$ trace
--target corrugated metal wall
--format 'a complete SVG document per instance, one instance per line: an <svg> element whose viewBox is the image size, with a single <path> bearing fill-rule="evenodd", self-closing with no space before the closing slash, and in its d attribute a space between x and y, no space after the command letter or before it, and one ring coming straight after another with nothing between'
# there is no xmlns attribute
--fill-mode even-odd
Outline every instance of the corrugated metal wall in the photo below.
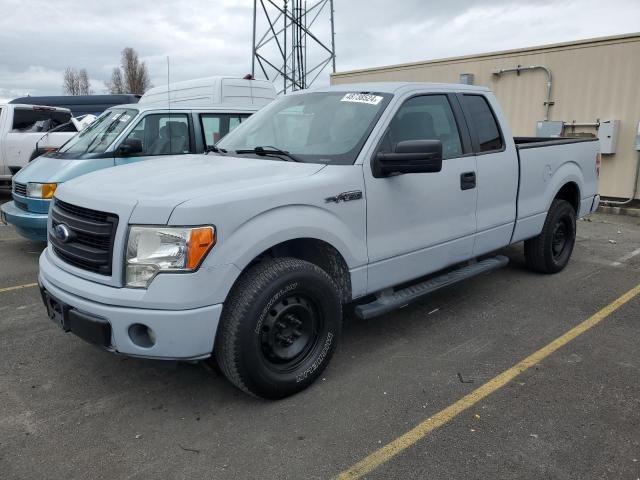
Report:
<svg viewBox="0 0 640 480"><path fill-rule="evenodd" d="M543 70L524 71L519 74L507 73L497 77L491 71L523 65L543 65L551 70L553 77L552 99L556 104L550 108L550 120L593 122L600 120L616 119L621 121L616 155L604 155L599 191L603 196L627 198L631 196L638 153L634 150L636 132L640 121L640 34L628 35L502 52L338 73L331 76L331 84L376 81L424 81L457 83L461 73L474 73L476 85L485 85L492 89L500 101L510 122L514 135L531 136L536 134L536 122L543 119L546 94L546 74ZM594 128L584 127L575 131L597 133Z"/></svg>

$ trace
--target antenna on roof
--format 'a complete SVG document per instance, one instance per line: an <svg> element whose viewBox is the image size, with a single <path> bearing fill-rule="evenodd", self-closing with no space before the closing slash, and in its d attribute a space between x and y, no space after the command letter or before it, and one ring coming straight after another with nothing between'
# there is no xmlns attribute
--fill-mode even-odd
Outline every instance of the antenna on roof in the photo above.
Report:
<svg viewBox="0 0 640 480"><path fill-rule="evenodd" d="M171 122L171 107L170 84L170 60L168 55L167 58L167 90L168 102L169 120L167 123L167 130L169 137L169 151L173 153L171 142L172 144L172 138L170 122ZM158 133L159 136L159 130Z"/></svg>
<svg viewBox="0 0 640 480"><path fill-rule="evenodd" d="M171 108L170 85L170 61L169 56L166 57L167 63L167 91L168 101L169 111Z"/></svg>

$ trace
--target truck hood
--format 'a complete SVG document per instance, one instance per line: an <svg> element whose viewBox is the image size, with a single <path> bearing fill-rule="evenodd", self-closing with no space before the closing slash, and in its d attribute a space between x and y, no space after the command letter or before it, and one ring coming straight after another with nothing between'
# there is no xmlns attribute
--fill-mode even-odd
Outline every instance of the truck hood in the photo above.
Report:
<svg viewBox="0 0 640 480"><path fill-rule="evenodd" d="M323 168L325 164L308 164L282 161L276 158L259 159L248 157L237 157L210 155L182 155L164 157L128 165L109 168L68 181L59 187L56 197L69 203L101 211L107 211L118 214L122 220L127 218L131 223L166 224L173 209L179 204L198 197L214 193L219 195L238 190L258 189L265 185L312 175Z"/></svg>

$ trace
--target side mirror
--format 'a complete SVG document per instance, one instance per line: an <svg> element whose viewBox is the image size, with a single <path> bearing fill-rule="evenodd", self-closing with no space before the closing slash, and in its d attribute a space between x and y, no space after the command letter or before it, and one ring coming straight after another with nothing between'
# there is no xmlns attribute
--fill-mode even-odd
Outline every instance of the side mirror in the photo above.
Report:
<svg viewBox="0 0 640 480"><path fill-rule="evenodd" d="M142 141L139 139L132 138L128 138L121 143L117 150L119 156L129 156L137 154L142 153L143 150L142 145Z"/></svg>
<svg viewBox="0 0 640 480"><path fill-rule="evenodd" d="M429 173L440 172L442 168L442 144L440 140L408 140L397 143L394 153L378 153L375 158L373 166L373 171L374 177L378 178L396 174L415 173Z"/></svg>

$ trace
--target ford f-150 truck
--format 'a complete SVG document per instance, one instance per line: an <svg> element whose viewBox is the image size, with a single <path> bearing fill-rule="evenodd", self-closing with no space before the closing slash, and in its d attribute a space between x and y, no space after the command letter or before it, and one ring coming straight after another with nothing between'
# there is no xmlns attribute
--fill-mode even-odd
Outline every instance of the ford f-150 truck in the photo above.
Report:
<svg viewBox="0 0 640 480"><path fill-rule="evenodd" d="M66 330L107 350L126 355L159 359L198 360L213 356L228 379L244 392L275 399L296 393L311 384L326 367L340 339L343 305L365 319L397 309L439 288L507 264L507 258L492 252L523 240L527 265L536 272L555 273L567 266L575 242L576 220L598 208L598 144L596 139L513 138L495 97L487 88L459 85L407 83L373 83L329 87L283 96L256 114L215 145L213 153L155 160L93 173L66 183L56 191L48 225L49 245L40 258L39 282L49 318Z"/></svg>

